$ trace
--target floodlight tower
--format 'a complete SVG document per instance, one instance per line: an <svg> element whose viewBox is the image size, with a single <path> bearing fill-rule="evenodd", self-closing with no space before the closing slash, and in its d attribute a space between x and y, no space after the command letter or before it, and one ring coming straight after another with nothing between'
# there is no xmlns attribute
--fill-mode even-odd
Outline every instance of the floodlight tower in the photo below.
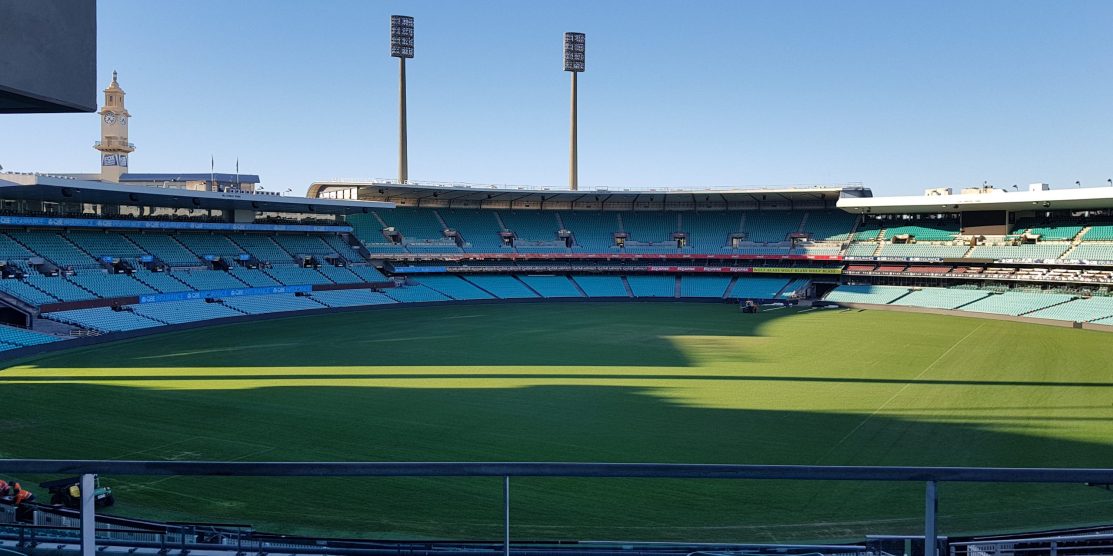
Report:
<svg viewBox="0 0 1113 556"><path fill-rule="evenodd" d="M578 190L577 116L577 102L578 98L577 87L577 73L585 71L585 33L567 32L564 35L564 53L563 57L564 71L571 72L571 118L570 141L570 190L574 191Z"/></svg>
<svg viewBox="0 0 1113 556"><path fill-rule="evenodd" d="M407 118L406 95L406 73L405 62L407 58L414 58L414 18L410 16L391 15L391 56L400 59L399 103L399 182L403 184L408 180Z"/></svg>

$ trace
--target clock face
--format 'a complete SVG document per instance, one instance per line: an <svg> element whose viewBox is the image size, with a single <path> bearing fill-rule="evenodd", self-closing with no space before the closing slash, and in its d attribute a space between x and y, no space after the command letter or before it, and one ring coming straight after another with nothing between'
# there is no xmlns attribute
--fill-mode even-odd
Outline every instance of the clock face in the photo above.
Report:
<svg viewBox="0 0 1113 556"><path fill-rule="evenodd" d="M128 119L126 115L122 115L119 119L119 122L121 126L126 126L128 122Z"/></svg>
<svg viewBox="0 0 1113 556"><path fill-rule="evenodd" d="M116 120L116 115L112 113L106 113L103 117L103 121L107 124L113 124Z"/></svg>

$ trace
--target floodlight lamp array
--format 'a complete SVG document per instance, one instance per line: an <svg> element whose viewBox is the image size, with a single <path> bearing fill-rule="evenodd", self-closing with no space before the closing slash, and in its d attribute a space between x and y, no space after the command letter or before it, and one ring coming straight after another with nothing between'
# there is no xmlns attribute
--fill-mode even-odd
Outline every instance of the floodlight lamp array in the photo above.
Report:
<svg viewBox="0 0 1113 556"><path fill-rule="evenodd" d="M399 58L414 58L414 18L410 16L392 15L391 20L390 33L391 31L390 40L391 56Z"/></svg>
<svg viewBox="0 0 1113 556"><path fill-rule="evenodd" d="M564 71L575 72L581 72L585 71L585 33L567 32L564 35L564 54L563 58L564 66Z"/></svg>

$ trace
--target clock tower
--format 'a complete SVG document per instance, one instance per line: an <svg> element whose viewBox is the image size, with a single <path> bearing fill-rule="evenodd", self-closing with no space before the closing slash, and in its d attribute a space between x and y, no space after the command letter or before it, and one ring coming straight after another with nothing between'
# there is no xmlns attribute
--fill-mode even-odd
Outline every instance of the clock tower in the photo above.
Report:
<svg viewBox="0 0 1113 556"><path fill-rule="evenodd" d="M98 113L101 118L101 140L95 143L94 148L100 152L101 164L101 177L102 181L118 182L121 175L128 172L128 158L130 153L134 151L134 145L128 142L128 127L130 115L125 108L124 99L125 93L120 87L117 81L117 72L113 71L112 83L104 90L105 97L103 107Z"/></svg>

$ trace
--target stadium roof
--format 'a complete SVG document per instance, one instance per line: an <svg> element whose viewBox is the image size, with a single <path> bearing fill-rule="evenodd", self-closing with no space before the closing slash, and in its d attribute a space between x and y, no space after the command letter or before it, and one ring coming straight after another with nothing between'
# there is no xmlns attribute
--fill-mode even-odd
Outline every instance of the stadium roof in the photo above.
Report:
<svg viewBox="0 0 1113 556"><path fill-rule="evenodd" d="M348 214L357 213L369 208L393 208L391 203L305 198L268 193L195 191L177 187L161 187L118 184L47 175L10 173L0 173L0 199L133 205L179 208L233 210L248 210L272 212L335 214Z"/></svg>
<svg viewBox="0 0 1113 556"><path fill-rule="evenodd" d="M872 196L871 190L858 184L745 188L682 189L678 188L622 189L599 188L570 191L563 189L529 186L461 184L417 183L399 184L386 180L355 181L337 180L312 183L306 195L310 197L318 197L327 190L357 187L376 200L389 201L393 199L437 199L441 201L583 202L590 201L606 202L611 201L663 203L701 203L822 202L833 201L843 196Z"/></svg>
<svg viewBox="0 0 1113 556"><path fill-rule="evenodd" d="M1009 191L997 189L971 194L878 197L860 198L845 196L838 201L837 207L855 213L940 213L982 211L1005 211L1016 212L1034 210L1092 210L1113 208L1113 187L1063 189L1036 191Z"/></svg>
<svg viewBox="0 0 1113 556"><path fill-rule="evenodd" d="M121 182L136 181L153 182L164 181L173 182L196 181L208 181L213 180L220 182L255 184L260 183L259 175L247 174L209 173L125 173L119 177Z"/></svg>

